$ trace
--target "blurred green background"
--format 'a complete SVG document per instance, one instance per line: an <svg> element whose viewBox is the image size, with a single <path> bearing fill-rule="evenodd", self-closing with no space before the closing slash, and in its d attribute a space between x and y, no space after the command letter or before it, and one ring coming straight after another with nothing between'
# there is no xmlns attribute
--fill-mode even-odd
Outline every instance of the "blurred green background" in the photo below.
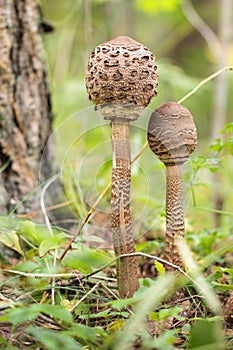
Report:
<svg viewBox="0 0 233 350"><path fill-rule="evenodd" d="M102 117L94 113L91 106L85 86L85 72L89 55L95 46L119 35L127 35L144 44L155 54L158 67L159 81L157 97L152 100L145 117L131 127L132 151L133 157L146 140L146 129L150 110L168 100L177 101L195 87L200 81L224 66L233 64L233 20L231 0L196 0L192 2L181 0L40 0L43 17L54 26L54 31L43 36L48 65L53 106L54 126L57 142L57 157L62 164L66 187L66 199L74 199L74 193L82 193L81 197L77 194L76 198L77 202L82 198L81 203L73 209L77 216L82 216L87 203L90 207L111 179L111 148L109 127L95 128L104 122ZM214 190L219 191L224 199L223 211L232 212L232 180L233 160L225 151L219 163L219 149L214 152L208 152L208 145L220 134L214 128L215 121L220 122L215 128L222 129L225 123L233 122L233 73L228 71L204 86L183 104L189 108L195 119L199 138L198 147L194 154L193 163L188 163L185 167L186 193L186 205L188 209L190 229L199 230L212 229L214 225L211 210L215 210ZM138 231L145 230L145 222L147 227L161 219L156 219L164 206L165 184L164 178L165 170L161 164L148 149L132 169L132 210L135 217L140 216ZM97 209L109 210L109 195ZM218 184L212 177L213 168L219 172L222 178ZM224 215L224 223L232 222L231 217ZM224 229L230 231L228 223Z"/></svg>
<svg viewBox="0 0 233 350"><path fill-rule="evenodd" d="M44 36L45 47L47 54L52 92L55 121L56 125L70 115L90 105L85 88L85 72L89 54L96 45L119 35L128 35L149 47L156 56L158 67L159 79L158 96L151 102L151 109L167 100L178 100L204 78L218 69L217 56L217 46L215 54L209 49L209 44L197 30L190 23L183 11L185 1L179 0L46 0L40 0L43 16L53 24L55 28L53 32ZM212 127L214 103L215 80L204 87L184 104L191 109L198 127L199 138L210 136ZM220 14L221 0L194 0L196 11L216 35L218 40L221 41ZM232 28L231 29L231 43L225 53L226 64L233 64L233 51ZM228 98L226 108L228 121L232 120L233 99ZM233 74L225 73L228 77L229 97L233 91Z"/></svg>

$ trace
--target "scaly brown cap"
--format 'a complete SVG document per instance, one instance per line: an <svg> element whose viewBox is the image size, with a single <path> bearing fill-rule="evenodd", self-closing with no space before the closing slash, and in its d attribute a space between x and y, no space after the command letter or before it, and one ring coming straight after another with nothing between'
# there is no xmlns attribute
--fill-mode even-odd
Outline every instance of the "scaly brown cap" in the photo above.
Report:
<svg viewBox="0 0 233 350"><path fill-rule="evenodd" d="M195 149L197 144L197 133L193 118L188 109L175 102L166 102L157 108L152 114L149 121L148 130L148 142L151 149L165 165L183 164Z"/></svg>
<svg viewBox="0 0 233 350"><path fill-rule="evenodd" d="M154 57L150 50L141 44L127 36L119 36L96 47L90 56L86 74L86 86L90 99L101 112L106 119L113 119L116 117L120 117L124 119L134 120L138 117L135 109L139 109L139 116L149 103L152 97L156 96L157 78L157 68ZM134 108L130 108L132 105Z"/></svg>

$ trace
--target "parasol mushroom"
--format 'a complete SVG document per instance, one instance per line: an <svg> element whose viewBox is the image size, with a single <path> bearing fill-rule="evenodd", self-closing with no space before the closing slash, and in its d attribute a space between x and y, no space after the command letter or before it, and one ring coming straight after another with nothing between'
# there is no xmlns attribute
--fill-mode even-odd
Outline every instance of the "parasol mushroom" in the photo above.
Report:
<svg viewBox="0 0 233 350"><path fill-rule="evenodd" d="M97 46L92 53L89 59L86 75L86 85L90 100L93 102L97 110L103 115L105 120L110 120L111 130L112 152L112 180L111 203L112 213L111 217L114 249L116 256L131 253L135 251L135 246L131 220L130 205L130 185L131 181L130 152L129 123L138 118L149 103L152 97L156 96L157 78L157 69L154 56L146 47L129 37L123 36L118 37ZM125 257L120 259L117 269L119 293L121 297L132 296L134 292L138 289L138 266L136 257Z"/></svg>
<svg viewBox="0 0 233 350"><path fill-rule="evenodd" d="M184 266L178 250L176 243L178 239L183 239L185 230L184 218L183 195L183 183L182 166L188 159L191 154L195 149L197 142L197 136L196 129L193 118L188 109L175 102L166 102L157 108L152 114L149 121L148 130L148 142L151 149L166 166L166 231L165 254L167 260L172 263L181 267Z"/></svg>

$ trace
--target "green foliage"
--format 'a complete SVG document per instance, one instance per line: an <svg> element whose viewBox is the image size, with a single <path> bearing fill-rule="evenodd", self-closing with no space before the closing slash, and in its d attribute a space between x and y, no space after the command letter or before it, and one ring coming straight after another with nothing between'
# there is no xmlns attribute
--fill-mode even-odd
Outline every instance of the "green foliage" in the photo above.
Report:
<svg viewBox="0 0 233 350"><path fill-rule="evenodd" d="M159 1L147 0L145 1L135 0L135 5L137 10L144 12L148 15L151 16L153 16L160 12L167 12L174 11L179 5L180 0L157 0Z"/></svg>
<svg viewBox="0 0 233 350"><path fill-rule="evenodd" d="M209 319L198 320L194 325L191 332L190 341L190 349L195 350L220 350L224 349L224 343L223 334L220 321L213 318L207 318Z"/></svg>
<svg viewBox="0 0 233 350"><path fill-rule="evenodd" d="M52 317L59 322L64 323L71 323L72 321L72 317L71 313L66 310L65 308L60 306L61 305L39 304L31 304L31 305L20 307L20 305L17 307L13 309L9 309L3 316L0 316L0 321L3 322L9 322L14 326L16 326L26 321L30 321L36 319L40 313L42 313L47 314L47 315Z"/></svg>
<svg viewBox="0 0 233 350"><path fill-rule="evenodd" d="M214 143L210 146L210 150L216 152L216 154L221 155L219 154L225 151L228 154L233 155L233 122L231 123L227 123L224 128L224 129L220 131L222 135L222 138L217 138Z"/></svg>
<svg viewBox="0 0 233 350"><path fill-rule="evenodd" d="M157 312L153 312L149 313L149 316L151 320L156 321L160 321L165 319L171 316L172 317L176 318L178 320L183 320L186 318L180 315L182 308L180 307L171 307L173 308L165 309L161 309Z"/></svg>
<svg viewBox="0 0 233 350"><path fill-rule="evenodd" d="M33 256L27 255L27 247L23 246L23 254L25 261L12 268L16 272L25 272L26 275L19 275L21 288L25 289L32 299L26 298L19 302L9 303L5 302L0 317L0 323L9 322L12 326L12 333L16 332L18 328L23 326L25 335L32 338L35 344L43 346L47 349L55 350L59 346L67 348L82 349L84 345L91 349L106 348L118 349L120 344L121 349L129 349L140 336L142 349L152 349L171 350L176 348L175 344L180 334L188 340L191 333L190 342L192 349L203 349L199 346L209 345L216 346L216 350L221 348L216 345L221 343L222 335L220 329L218 340L214 339L214 332L217 328L216 322L206 326L213 336L208 337L208 342L203 343L201 339L197 342L199 327L195 320L188 320L182 314L182 306L163 307L163 303L175 289L175 276L164 276L164 268L157 263L156 267L161 276L156 280L146 278L141 280L141 286L137 293L130 299L116 300L111 300L104 294L100 283L96 295L94 291L88 296L91 287L87 277L85 289L78 282L76 286L66 284L57 284L60 278L55 282L56 304L51 306L46 300L42 301L44 292L48 293L52 287L44 273L58 273L61 266L57 261L56 268L52 270L54 249L53 242L42 258L38 257L40 248L46 237L42 232L41 227L26 221L17 222L17 229L20 229L21 236L25 234L27 243L33 242L35 254ZM111 263L110 255L98 250L89 248L82 243L76 243L64 262L62 269L70 267L83 273L87 273ZM146 320L155 323L164 322L171 318L183 325L179 332L175 329L163 331L155 340L149 336L146 329ZM193 262L191 273L197 285L201 285L201 295L204 289L207 302L211 305L211 293L199 272L193 269ZM46 329L39 319L44 316L57 325L57 329ZM215 286L221 274L230 274L232 278L232 268L219 268L215 272L220 274L214 278ZM54 230L55 237L61 235L60 230ZM5 341L9 349L14 349L9 341ZM102 323L106 324L103 328L97 325ZM95 310L98 303L100 310ZM33 279L33 273L38 277ZM21 237L21 243L25 241ZM30 270L31 276L27 275ZM100 276L104 277L103 271Z"/></svg>
<svg viewBox="0 0 233 350"><path fill-rule="evenodd" d="M18 253L18 261L11 263L11 268L1 280L2 293L6 295L10 286L12 291L0 305L1 309L0 324L9 324L13 337L19 328L23 326L25 337L29 337L35 345L54 350L59 346L76 349L119 349L129 349L140 339L140 348L149 349L173 350L177 348L177 343L181 342L183 347L195 350L222 349L223 337L220 318L211 317L210 312L220 314L220 306L216 293L225 296L232 290L233 273L231 264L226 259L227 253L231 252L233 243L231 236L233 217L227 209L222 212L227 219L221 228L203 228L203 223L195 215L195 225L199 224L201 228L197 230L192 221L192 210L188 216L187 241L192 248L192 252L183 244L181 249L190 279L178 279L165 274L164 266L156 261L152 264L159 277L153 279L146 277L140 280L140 288L132 298L122 300L115 297L116 291L109 285L107 272L114 260L111 252L89 247L86 243L96 241L95 235L90 235L85 242L83 237L78 237L63 261L59 262L58 258L70 240L69 232L52 226L52 232L44 225L39 225L29 220L0 217L1 234L0 239L1 244ZM211 172L220 172L232 151L231 143L232 123L226 125L223 132L224 138L217 141L206 151L206 155L193 158L192 167L185 169L185 192L195 198L193 210L202 205L208 205L199 193L199 188L209 189L208 177ZM137 246L137 250L152 254L163 252L164 240L162 233L164 226L164 211L152 197L148 202L152 211L157 205L160 209L157 221L150 221L150 234L154 239L141 241ZM191 296L194 290L203 297L197 307L199 318L187 316L183 311L182 303L166 304L172 292L185 285ZM78 217L84 217L87 210L81 187L74 170L68 167L64 174L66 185L66 191L72 195L68 199L73 201L73 207ZM3 348L15 350L13 341L0 338L0 343ZM158 330L158 337L151 337L148 333L148 326L151 322ZM107 166L101 170L101 176L109 176L109 167ZM142 176L141 172L135 172L134 179L136 184ZM45 326L44 319L55 325L55 329ZM163 167L153 166L153 172L164 171ZM11 257L7 257L7 262L1 261L3 267L11 261ZM173 325L170 330L165 327L172 319ZM209 337L202 337L203 328ZM143 217L141 221L144 226L147 218ZM52 292L55 295L51 306ZM78 278L72 276L75 270ZM103 243L100 237L98 243ZM147 154L143 161L147 160ZM196 261L192 258L193 253Z"/></svg>
<svg viewBox="0 0 233 350"><path fill-rule="evenodd" d="M64 332L60 332L54 331L47 329L39 329L32 327L29 329L29 333L31 334L42 344L49 350L56 350L59 348L69 350L77 350L82 349L82 348L81 344L78 344L72 336L68 335Z"/></svg>
<svg viewBox="0 0 233 350"><path fill-rule="evenodd" d="M1 242L6 246L10 248L20 254L23 255L23 252L20 246L19 239L19 238L15 231L7 230L2 230L4 229L0 230L0 242Z"/></svg>
<svg viewBox="0 0 233 350"><path fill-rule="evenodd" d="M157 262L151 262L157 276L141 278L140 288L132 298L121 300L117 295L112 252L92 248L88 245L94 242L103 243L105 239L91 234L86 238L78 237L64 260L60 262L59 257L74 233L52 226L52 234L45 225L39 225L29 220L0 217L1 269L0 326L9 337L0 336L1 349L14 350L22 347L55 350L59 347L66 349L104 349L131 349L135 346L144 349L174 350L178 348L196 350L219 350L224 348L220 318L212 317L211 310L220 314L218 296L225 301L233 286L232 253L233 208L231 198L232 188L233 122L228 123L211 146L207 145L206 137L210 135L214 84L209 84L196 93L187 103L195 118L199 136L199 149L185 169L186 219L187 240L191 250L181 246L190 280L165 275L164 266ZM159 76L158 94L149 107L154 108L166 100L178 100L193 88L204 77L215 70L215 63L202 38L193 31L181 12L178 0L136 0L132 2L123 0L95 0L91 1L61 0L39 0L44 16L54 24L55 30L44 38L50 73L50 83L52 92L55 133L59 142L56 147L56 157L62 164L63 190L78 223L89 209L85 194L92 192L93 200L110 181L111 161L108 153L104 153L110 143L109 128L95 127L103 122L91 108L87 112L82 109L90 106L84 83L84 78L88 55L95 45L119 34L130 35L146 44L156 54ZM150 152L145 152L132 169L133 196L132 207L135 220L134 226L141 239L137 246L137 251L159 255L163 254L165 217L164 210L164 168ZM222 219L221 227L213 226L213 215L212 194L217 184L209 182L213 173L223 174L223 185L218 189L224 198L224 207L220 212ZM189 308L183 312L183 304L179 299L174 303L169 298L179 285L187 289L190 302ZM140 122L141 131L137 130L132 133L132 144L145 142L148 115ZM92 158L84 167L85 173L81 182L76 169L91 151L102 156L96 165ZM197 6L201 13L215 26L216 21L214 3ZM231 98L227 106L228 116L232 116L233 103ZM129 3L133 4L129 18L125 12ZM10 163L10 158L0 169L0 173L6 170ZM92 16L92 31L88 17L88 9ZM146 232L150 234L149 240L140 237ZM193 296L193 290L202 297L196 300ZM230 97L232 94L233 81L230 77ZM89 129L83 133L83 124L88 124ZM171 329L167 329L168 322L172 319ZM148 180L149 192L144 185ZM11 250L17 255L13 259ZM108 196L105 204L110 205ZM75 112L73 119L68 117ZM151 325L156 329L150 332Z"/></svg>
<svg viewBox="0 0 233 350"><path fill-rule="evenodd" d="M88 248L85 244L80 243L75 245L75 249L67 255L67 256L64 260L64 264L68 267L76 269L85 274L92 272L100 267L110 263L113 259L114 258L107 253L103 251Z"/></svg>

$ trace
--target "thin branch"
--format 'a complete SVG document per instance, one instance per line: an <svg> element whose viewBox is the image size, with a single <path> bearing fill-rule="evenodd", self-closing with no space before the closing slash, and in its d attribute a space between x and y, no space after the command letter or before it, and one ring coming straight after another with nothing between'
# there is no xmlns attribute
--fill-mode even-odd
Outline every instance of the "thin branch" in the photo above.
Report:
<svg viewBox="0 0 233 350"><path fill-rule="evenodd" d="M186 277L190 279L190 276L178 265L176 265L164 259L160 258L156 256L141 252L134 252L136 253L124 254L120 255L117 259L126 257L135 256L140 256L149 258L157 261L163 264L173 268L173 269L178 271Z"/></svg>
<svg viewBox="0 0 233 350"><path fill-rule="evenodd" d="M123 254L120 255L114 259L109 263L94 271L86 275L73 273L55 274L32 273L28 273L20 271L10 270L2 270L8 273L10 273L17 274L22 276L36 278L50 278L73 277L78 277L80 280L87 279L93 276L102 271L106 268L116 263L119 259L127 257L136 256L145 257L159 262L170 267L179 272L199 288L200 292L201 291L203 290L199 283L197 282L179 266L172 263L164 259L160 258L156 256L141 252L133 252L135 253ZM74 309L91 293L94 291L101 282L99 281L84 297L79 300L79 302L72 308Z"/></svg>
<svg viewBox="0 0 233 350"><path fill-rule="evenodd" d="M88 222L91 217L97 206L108 191L111 187L111 183L109 183L99 196L96 201L92 207L87 213L80 226L78 230L74 235L60 257L61 262L71 247L76 238L78 237L81 232L83 228ZM222 73L226 71L231 71L233 70L233 66L227 66L223 68L214 73L203 80L192 90L178 101L178 103L182 103L189 98L197 91L203 86L210 81ZM142 147L141 149L131 161L132 165L143 153L147 148L148 146L148 142L146 142Z"/></svg>
<svg viewBox="0 0 233 350"><path fill-rule="evenodd" d="M226 66L219 70L214 73L203 80L192 90L177 102L180 104L181 104L190 97L196 92L204 85L218 76L222 73L226 71L233 71L233 66Z"/></svg>
<svg viewBox="0 0 233 350"><path fill-rule="evenodd" d="M97 282L97 284L92 287L81 299L79 299L77 303L72 307L71 312L73 312L77 306L81 304L87 297L97 289L101 282Z"/></svg>
<svg viewBox="0 0 233 350"><path fill-rule="evenodd" d="M66 201L62 203L56 204L45 208L46 212L49 211L50 211L61 208L65 206L67 206L73 202L73 200L69 200L67 201ZM38 215L38 211L32 211L32 212L25 214L17 214L16 216L20 218L30 218L34 217ZM0 167L0 171L1 173L1 169Z"/></svg>
<svg viewBox="0 0 233 350"><path fill-rule="evenodd" d="M220 41L219 41L217 36L214 32L203 20L199 15L193 6L192 2L189 0L185 0L187 1L180 1L180 5L183 12L187 19L192 25L202 36L206 41L209 47L209 48L216 60L223 55L223 50Z"/></svg>
<svg viewBox="0 0 233 350"><path fill-rule="evenodd" d="M192 282L195 286L199 288L199 290L203 292L205 296L205 294L206 294L201 285L197 282L188 274L179 266L169 262L168 261L153 255L148 254L140 252L136 252L134 253L126 254L122 254L118 259L120 258L134 256L141 256L149 258L157 261L161 263L169 266L173 268L177 271L184 275L184 276Z"/></svg>
<svg viewBox="0 0 233 350"><path fill-rule="evenodd" d="M4 270L1 270L7 273L10 273L26 277L31 278L62 278L79 277L83 277L84 275L76 273L64 273L58 274L48 273L29 273L21 271L11 270L2 269Z"/></svg>

